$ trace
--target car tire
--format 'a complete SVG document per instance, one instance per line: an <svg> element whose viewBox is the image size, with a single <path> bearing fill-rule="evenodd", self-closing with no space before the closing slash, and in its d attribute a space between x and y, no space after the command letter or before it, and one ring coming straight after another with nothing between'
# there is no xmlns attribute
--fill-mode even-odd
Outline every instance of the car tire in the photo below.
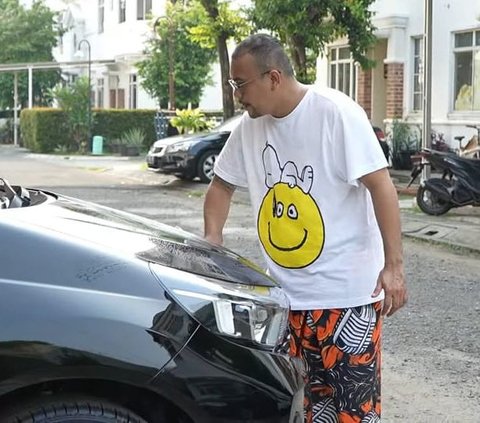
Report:
<svg viewBox="0 0 480 423"><path fill-rule="evenodd" d="M219 152L214 150L210 150L202 154L198 161L197 168L197 173L201 181L205 183L209 183L212 179L214 174L213 171L215 162L218 156Z"/></svg>
<svg viewBox="0 0 480 423"><path fill-rule="evenodd" d="M3 423L148 423L136 414L124 407L103 399L97 399L89 397L64 396L60 397L45 398L21 405L4 414L0 414L0 421Z"/></svg>

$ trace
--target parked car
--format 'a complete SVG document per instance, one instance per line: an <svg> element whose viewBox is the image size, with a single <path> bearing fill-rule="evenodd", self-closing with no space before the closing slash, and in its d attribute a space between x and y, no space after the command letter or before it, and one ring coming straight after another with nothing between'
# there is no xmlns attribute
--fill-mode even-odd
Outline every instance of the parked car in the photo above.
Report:
<svg viewBox="0 0 480 423"><path fill-rule="evenodd" d="M227 120L222 124L209 131L199 133L169 137L156 141L151 147L146 157L146 161L149 168L156 169L162 173L173 174L183 179L191 180L198 176L202 182L210 182L213 177L213 170L215 161L229 136L231 132L238 124L242 116L240 115Z"/></svg>
<svg viewBox="0 0 480 423"><path fill-rule="evenodd" d="M12 186L0 178L0 233L2 246L0 262L0 423L128 422L132 423L301 422L303 397L299 363L283 352L288 314L288 300L276 283L253 265L229 250L209 244L201 238L157 222L120 211L45 191Z"/></svg>

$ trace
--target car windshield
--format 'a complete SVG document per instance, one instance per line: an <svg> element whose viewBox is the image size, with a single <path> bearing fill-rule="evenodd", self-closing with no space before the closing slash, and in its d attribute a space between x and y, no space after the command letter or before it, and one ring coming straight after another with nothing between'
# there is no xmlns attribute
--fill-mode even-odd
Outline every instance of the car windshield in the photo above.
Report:
<svg viewBox="0 0 480 423"><path fill-rule="evenodd" d="M218 126L214 128L214 131L221 132L232 132L239 123L241 119L242 115L238 115L228 119Z"/></svg>

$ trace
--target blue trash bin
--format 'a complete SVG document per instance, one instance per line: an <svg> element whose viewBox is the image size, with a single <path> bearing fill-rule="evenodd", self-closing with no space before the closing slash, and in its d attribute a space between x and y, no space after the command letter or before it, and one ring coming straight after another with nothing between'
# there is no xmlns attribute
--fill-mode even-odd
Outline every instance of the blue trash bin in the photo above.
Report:
<svg viewBox="0 0 480 423"><path fill-rule="evenodd" d="M96 155L100 155L103 154L103 137L97 135L93 137L92 148L92 154Z"/></svg>

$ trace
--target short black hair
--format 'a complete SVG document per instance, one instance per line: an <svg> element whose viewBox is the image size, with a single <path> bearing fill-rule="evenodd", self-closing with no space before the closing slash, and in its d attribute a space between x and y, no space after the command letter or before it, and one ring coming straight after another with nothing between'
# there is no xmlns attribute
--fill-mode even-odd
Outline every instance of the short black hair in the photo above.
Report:
<svg viewBox="0 0 480 423"><path fill-rule="evenodd" d="M267 71L273 69L277 69L287 76L291 78L294 74L291 63L283 47L278 39L267 34L253 34L238 44L232 55L232 60L240 57L246 54L252 55L261 71Z"/></svg>

